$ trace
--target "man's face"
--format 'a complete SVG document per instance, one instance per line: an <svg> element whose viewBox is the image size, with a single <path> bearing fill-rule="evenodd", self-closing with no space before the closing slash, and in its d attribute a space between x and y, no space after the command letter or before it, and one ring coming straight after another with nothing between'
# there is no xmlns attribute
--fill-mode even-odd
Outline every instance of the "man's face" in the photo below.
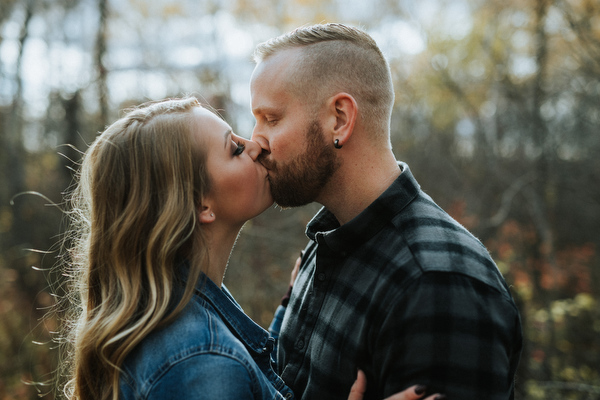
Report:
<svg viewBox="0 0 600 400"><path fill-rule="evenodd" d="M275 161L264 151L257 159L269 170L269 178L272 197L278 205L284 208L289 207L296 207L308 204L318 199L322 190L338 167L338 163L333 148L325 143L323 139L323 132L317 121L313 121L299 138L298 143L306 143L305 148L303 152L291 159L280 162Z"/></svg>
<svg viewBox="0 0 600 400"><path fill-rule="evenodd" d="M303 205L319 199L321 191L337 168L338 162L332 146L328 145L317 115L311 114L305 101L294 94L290 87L289 82L299 50L295 49L284 51L268 58L257 65L251 79L252 111L256 120L256 124L251 139L257 142L263 150L259 160L269 171L269 179L274 200L282 207L290 207Z"/></svg>

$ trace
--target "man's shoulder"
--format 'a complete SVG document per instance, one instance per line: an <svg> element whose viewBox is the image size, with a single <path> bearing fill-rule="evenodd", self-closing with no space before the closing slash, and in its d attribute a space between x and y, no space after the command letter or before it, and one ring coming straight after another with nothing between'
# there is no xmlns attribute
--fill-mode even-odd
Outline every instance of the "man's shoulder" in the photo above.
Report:
<svg viewBox="0 0 600 400"><path fill-rule="evenodd" d="M460 274L491 286L500 291L506 291L506 285L501 274L486 248L476 237L437 205L431 198L424 193L420 193L411 203L393 218L390 225L379 233L375 239L379 245L389 249L393 249L390 253L392 263L397 268L411 269L409 276L416 277L426 273L451 273Z"/></svg>

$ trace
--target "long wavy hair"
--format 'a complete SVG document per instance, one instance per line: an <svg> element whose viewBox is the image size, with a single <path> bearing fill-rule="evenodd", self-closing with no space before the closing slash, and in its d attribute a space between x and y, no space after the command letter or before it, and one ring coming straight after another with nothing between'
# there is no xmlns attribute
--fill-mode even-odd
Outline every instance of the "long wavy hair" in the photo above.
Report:
<svg viewBox="0 0 600 400"><path fill-rule="evenodd" d="M71 209L68 261L70 281L69 289L72 314L67 326L69 349L64 394L71 399L118 399L120 369L126 357L151 331L172 321L182 310L192 297L195 285L208 262L204 237L198 218L200 203L209 189L209 180L205 165L206 153L193 135L195 123L192 110L201 106L197 99L191 97L146 104L134 109L109 127L98 137L84 155L76 186L70 195ZM189 260L189 271L182 295L175 296L174 286L178 280L176 267L182 260Z"/></svg>

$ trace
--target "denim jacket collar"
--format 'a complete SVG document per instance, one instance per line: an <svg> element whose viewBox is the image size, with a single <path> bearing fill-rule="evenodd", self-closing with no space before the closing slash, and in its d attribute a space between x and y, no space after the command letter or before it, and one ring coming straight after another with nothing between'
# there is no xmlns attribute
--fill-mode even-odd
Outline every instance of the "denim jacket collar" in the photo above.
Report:
<svg viewBox="0 0 600 400"><path fill-rule="evenodd" d="M257 324L249 317L245 314L241 307L235 300L224 284L221 289L203 273L196 284L196 293L211 305L216 311L234 334L248 349L258 354L271 351L274 344L267 331Z"/></svg>

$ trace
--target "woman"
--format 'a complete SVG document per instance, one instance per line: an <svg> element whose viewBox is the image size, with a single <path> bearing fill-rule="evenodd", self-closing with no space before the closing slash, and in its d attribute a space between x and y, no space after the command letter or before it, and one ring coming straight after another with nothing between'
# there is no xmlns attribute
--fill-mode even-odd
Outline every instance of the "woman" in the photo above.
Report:
<svg viewBox="0 0 600 400"><path fill-rule="evenodd" d="M72 289L79 299L78 312L70 326L72 349L68 383L64 391L71 399L168 399L195 398L218 399L274 399L293 398L291 391L274 372L271 357L274 341L268 333L246 316L222 283L230 252L243 224L272 205L266 169L255 160L261 150L258 145L235 135L227 124L214 113L202 107L194 97L147 104L134 110L106 129L86 151L72 198L73 245L70 250ZM418 399L420 389L413 387L400 394L396 399ZM361 375L350 397L359 400L365 385Z"/></svg>

